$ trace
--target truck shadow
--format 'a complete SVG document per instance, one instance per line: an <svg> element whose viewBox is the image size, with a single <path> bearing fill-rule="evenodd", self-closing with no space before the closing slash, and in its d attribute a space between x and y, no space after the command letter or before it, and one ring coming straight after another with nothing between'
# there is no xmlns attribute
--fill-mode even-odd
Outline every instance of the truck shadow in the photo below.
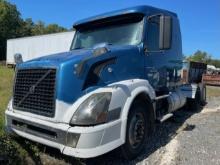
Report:
<svg viewBox="0 0 220 165"><path fill-rule="evenodd" d="M17 139L16 141L22 144L23 142L23 148L28 152L30 157L35 163L36 164L44 164L45 160L42 160L42 158L42 156L36 156L36 154L30 148L31 145L37 145L38 147L39 152L44 154L47 158L48 157L46 162L50 161L49 165L53 162L55 163L57 160L62 161L58 164L82 164L95 165L104 164L108 165L113 164L130 164L132 165L142 161L143 160L147 158L156 151L170 142L179 132L178 130L186 131L190 131L196 127L193 125L187 125L182 129L180 129L184 124L186 120L192 116L193 114L198 113L202 110L202 106L198 111L194 112L190 111L185 108L182 109L175 112L173 117L162 123L158 124L156 124L156 128L154 133L153 134L148 140L148 142L144 150L135 160L130 161L124 160L121 156L119 148L115 150L101 156L95 158L87 159L78 159L67 156L62 155L59 150L51 148L52 147L46 147L42 145L34 143L35 142L28 141L27 145L24 145L23 140L19 138L19 140ZM43 155L44 159L46 158Z"/></svg>

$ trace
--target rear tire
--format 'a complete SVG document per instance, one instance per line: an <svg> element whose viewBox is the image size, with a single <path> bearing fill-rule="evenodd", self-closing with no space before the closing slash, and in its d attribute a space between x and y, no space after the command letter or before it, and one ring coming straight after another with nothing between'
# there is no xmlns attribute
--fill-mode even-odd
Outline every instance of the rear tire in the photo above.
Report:
<svg viewBox="0 0 220 165"><path fill-rule="evenodd" d="M196 94L194 99L192 98L188 98L187 103L187 109L190 111L196 112L197 111L200 109L201 102L200 91L198 90L197 89Z"/></svg>
<svg viewBox="0 0 220 165"><path fill-rule="evenodd" d="M126 140L125 144L121 147L122 155L124 158L129 160L133 159L138 156L138 155L145 147L146 142L149 135L150 129L150 124L149 115L146 110L146 104L142 104L144 103L140 101L135 101L131 108L129 112L127 123L126 136Z"/></svg>
<svg viewBox="0 0 220 165"><path fill-rule="evenodd" d="M206 104L206 86L204 86L202 91L201 104L203 106L207 105Z"/></svg>

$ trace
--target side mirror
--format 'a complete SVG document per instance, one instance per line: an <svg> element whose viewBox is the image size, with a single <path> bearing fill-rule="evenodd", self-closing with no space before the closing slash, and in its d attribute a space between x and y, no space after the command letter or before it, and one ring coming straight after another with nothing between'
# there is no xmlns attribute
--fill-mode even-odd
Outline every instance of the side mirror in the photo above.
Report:
<svg viewBox="0 0 220 165"><path fill-rule="evenodd" d="M161 17L160 15L160 25L159 40L159 49L167 49L171 48L172 32L172 18L170 16L166 16L162 15Z"/></svg>
<svg viewBox="0 0 220 165"><path fill-rule="evenodd" d="M16 65L22 63L23 63L23 59L21 54L17 53L14 55L14 60Z"/></svg>

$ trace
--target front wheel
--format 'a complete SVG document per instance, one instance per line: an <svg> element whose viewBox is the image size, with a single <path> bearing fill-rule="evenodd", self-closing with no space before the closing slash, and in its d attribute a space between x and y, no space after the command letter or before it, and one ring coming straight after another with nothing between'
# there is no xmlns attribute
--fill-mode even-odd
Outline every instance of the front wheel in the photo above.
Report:
<svg viewBox="0 0 220 165"><path fill-rule="evenodd" d="M135 102L131 108L128 117L126 135L126 140L125 144L121 147L122 151L123 157L130 160L138 156L139 153L144 149L149 133L149 127L150 123L149 122L149 118L147 114L146 107L147 106L140 102Z"/></svg>

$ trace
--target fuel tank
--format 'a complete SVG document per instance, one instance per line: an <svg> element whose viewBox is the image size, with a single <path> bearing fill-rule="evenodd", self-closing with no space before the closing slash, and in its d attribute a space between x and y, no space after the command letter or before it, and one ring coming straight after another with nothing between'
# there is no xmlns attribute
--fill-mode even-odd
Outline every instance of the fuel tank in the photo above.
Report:
<svg viewBox="0 0 220 165"><path fill-rule="evenodd" d="M179 109L179 108L183 107L186 103L186 98L183 93L179 90L173 92L171 92L168 98L168 112L172 112Z"/></svg>

